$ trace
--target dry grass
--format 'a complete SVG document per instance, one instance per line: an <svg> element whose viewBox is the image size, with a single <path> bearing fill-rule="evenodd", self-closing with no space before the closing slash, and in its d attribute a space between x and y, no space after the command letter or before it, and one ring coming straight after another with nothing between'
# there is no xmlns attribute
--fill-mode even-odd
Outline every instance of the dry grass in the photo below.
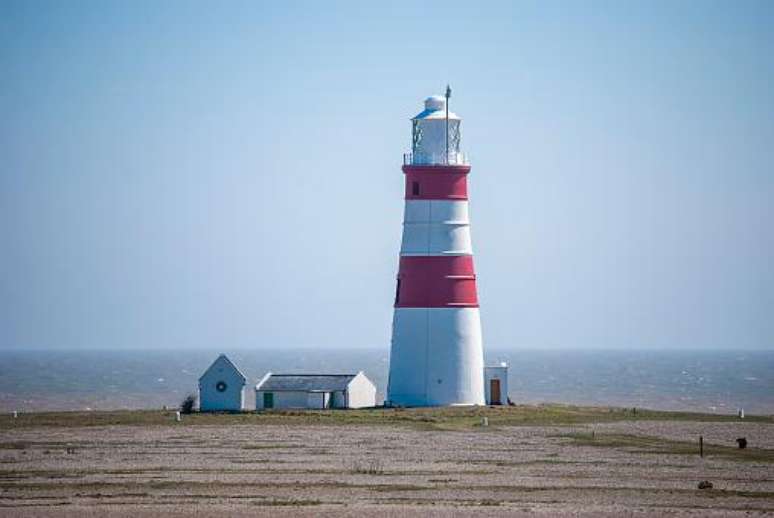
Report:
<svg viewBox="0 0 774 518"><path fill-rule="evenodd" d="M699 452L698 442L677 441L654 437L619 434L606 434L574 433L561 436L571 439L574 445L595 447L618 448L634 453L683 455L698 456ZM721 457L737 461L774 463L774 450L755 448L740 449L733 447L705 443L703 452L705 458L716 457Z"/></svg>
<svg viewBox="0 0 774 518"><path fill-rule="evenodd" d="M183 427L205 425L321 425L408 426L422 430L462 430L479 428L483 417L488 417L489 428L500 426L547 426L626 421L646 421L650 420L669 421L738 422L737 416L681 412L669 412L638 409L635 415L630 409L557 405L520 405L513 407L469 407L401 409L323 410L283 410L226 414L209 414L195 413L184 417L181 423L175 422L175 412L155 410L135 411L57 412L22 414L17 418L0 419L0 429L48 427L85 427L118 425L141 426L174 426ZM774 418L770 416L747 416L744 422L757 422L774 423Z"/></svg>

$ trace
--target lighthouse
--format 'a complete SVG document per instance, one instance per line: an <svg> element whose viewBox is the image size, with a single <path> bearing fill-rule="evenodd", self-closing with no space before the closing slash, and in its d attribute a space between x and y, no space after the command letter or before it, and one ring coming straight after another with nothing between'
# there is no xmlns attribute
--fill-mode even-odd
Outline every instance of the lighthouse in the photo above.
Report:
<svg viewBox="0 0 774 518"><path fill-rule="evenodd" d="M433 96L425 99L425 109L412 119L412 152L405 155L402 168L405 178L405 202L402 239L395 295L388 385L386 404L396 406L484 405L482 336L469 224L467 179L471 168L460 148L460 118L449 110L448 102L451 91L447 88L446 96Z"/></svg>

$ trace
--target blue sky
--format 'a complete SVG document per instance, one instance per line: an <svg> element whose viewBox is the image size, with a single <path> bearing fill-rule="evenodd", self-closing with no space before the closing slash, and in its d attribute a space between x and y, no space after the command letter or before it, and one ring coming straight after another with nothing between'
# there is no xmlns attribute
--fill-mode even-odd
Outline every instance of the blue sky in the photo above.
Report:
<svg viewBox="0 0 774 518"><path fill-rule="evenodd" d="M52 2L4 0L0 10L0 348L159 348L388 347L403 205L401 156L410 146L410 117L421 110L421 99L453 85L453 110L463 117L463 148L471 157L471 217L486 348L774 348L774 12L772 2L386 2Z"/></svg>

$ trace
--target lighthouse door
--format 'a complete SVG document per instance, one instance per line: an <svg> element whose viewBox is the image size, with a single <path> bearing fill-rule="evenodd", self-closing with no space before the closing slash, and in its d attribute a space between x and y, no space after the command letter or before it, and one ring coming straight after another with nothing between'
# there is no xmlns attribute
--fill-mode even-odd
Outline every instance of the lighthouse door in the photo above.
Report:
<svg viewBox="0 0 774 518"><path fill-rule="evenodd" d="M490 405L501 405L502 403L501 398L501 394L500 379L490 379Z"/></svg>

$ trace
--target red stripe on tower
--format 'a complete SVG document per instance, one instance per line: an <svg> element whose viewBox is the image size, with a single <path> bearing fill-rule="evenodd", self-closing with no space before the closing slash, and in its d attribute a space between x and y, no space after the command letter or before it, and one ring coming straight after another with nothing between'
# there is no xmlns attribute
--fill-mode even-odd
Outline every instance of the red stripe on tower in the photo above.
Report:
<svg viewBox="0 0 774 518"><path fill-rule="evenodd" d="M478 307L478 302L475 277L472 256L402 256L400 262L395 307Z"/></svg>
<svg viewBox="0 0 774 518"><path fill-rule="evenodd" d="M471 167L466 165L424 166L404 165L402 169L406 176L405 180L405 199L438 199L467 200L467 176Z"/></svg>

